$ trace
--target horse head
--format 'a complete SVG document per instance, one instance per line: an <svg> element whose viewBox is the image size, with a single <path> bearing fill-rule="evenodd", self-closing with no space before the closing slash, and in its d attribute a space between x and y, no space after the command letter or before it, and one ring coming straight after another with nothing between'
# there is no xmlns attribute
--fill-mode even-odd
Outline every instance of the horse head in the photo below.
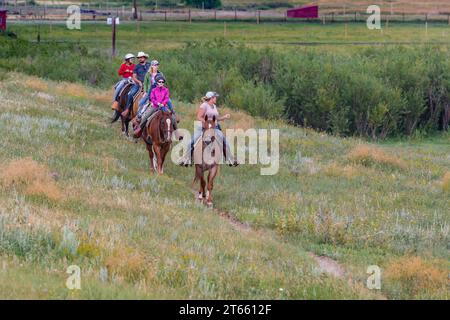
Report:
<svg viewBox="0 0 450 320"><path fill-rule="evenodd" d="M203 142L207 145L208 145L215 141L215 134L216 122L216 118L214 115L211 119L207 117L209 116L205 115L205 120L203 123Z"/></svg>
<svg viewBox="0 0 450 320"><path fill-rule="evenodd" d="M164 143L171 142L172 134L173 130L172 115L170 111L165 110L161 110L160 112L159 123L160 134L161 142Z"/></svg>

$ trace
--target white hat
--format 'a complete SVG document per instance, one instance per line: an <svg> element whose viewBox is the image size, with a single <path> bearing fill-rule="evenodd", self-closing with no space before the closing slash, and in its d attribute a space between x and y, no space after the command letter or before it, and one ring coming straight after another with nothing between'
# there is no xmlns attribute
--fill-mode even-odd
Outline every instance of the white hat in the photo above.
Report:
<svg viewBox="0 0 450 320"><path fill-rule="evenodd" d="M136 57L132 54L130 53L129 53L127 54L126 54L124 59L126 60L131 59Z"/></svg>
<svg viewBox="0 0 450 320"><path fill-rule="evenodd" d="M137 57L137 58L144 57L148 58L149 57L148 54L147 54L143 52L138 52Z"/></svg>
<svg viewBox="0 0 450 320"><path fill-rule="evenodd" d="M155 66L159 65L159 62L156 60L152 60L151 62L151 66Z"/></svg>
<svg viewBox="0 0 450 320"><path fill-rule="evenodd" d="M211 91L207 92L204 98L208 100L214 97L219 97L219 94L215 92L214 92Z"/></svg>

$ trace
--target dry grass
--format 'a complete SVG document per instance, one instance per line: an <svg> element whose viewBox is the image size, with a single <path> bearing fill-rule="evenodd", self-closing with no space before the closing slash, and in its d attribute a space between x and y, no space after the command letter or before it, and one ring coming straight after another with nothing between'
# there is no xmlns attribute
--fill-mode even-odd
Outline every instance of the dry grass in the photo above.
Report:
<svg viewBox="0 0 450 320"><path fill-rule="evenodd" d="M251 128L255 128L255 119L246 113L240 111L232 110L228 108L223 108L223 109L219 111L222 116L228 113L231 115L231 119L227 121L226 122L226 127L230 129L239 129L246 130Z"/></svg>
<svg viewBox="0 0 450 320"><path fill-rule="evenodd" d="M36 77L29 77L29 78L25 80L25 87L29 89L33 89L33 90L46 92L49 88L48 89L48 84L42 80Z"/></svg>
<svg viewBox="0 0 450 320"><path fill-rule="evenodd" d="M132 248L126 247L118 248L110 256L105 259L105 264L108 270L108 274L113 278L120 281L125 280L131 282L136 282L144 279L148 279L150 275L155 274L151 264L146 259L145 255Z"/></svg>
<svg viewBox="0 0 450 320"><path fill-rule="evenodd" d="M62 196L62 194L58 187L53 180L49 169L44 165L38 163L30 158L24 158L22 159L14 160L5 166L2 167L0 178L2 184L9 188L14 187L24 191L27 195L43 195L52 200L59 200Z"/></svg>
<svg viewBox="0 0 450 320"><path fill-rule="evenodd" d="M56 93L63 96L68 96L77 98L88 99L94 99L98 102L103 103L111 103L112 95L113 97L113 92L107 91L96 92L89 90L84 86L79 84L71 83L64 83L56 86Z"/></svg>
<svg viewBox="0 0 450 320"><path fill-rule="evenodd" d="M344 177L348 179L351 179L361 174L361 167L352 165L349 165L341 166L335 162L332 162L332 163L325 167L324 168L324 172L327 176L334 177Z"/></svg>
<svg viewBox="0 0 450 320"><path fill-rule="evenodd" d="M414 256L405 256L394 261L386 267L385 278L387 282L394 284L400 287L411 295L411 298L415 297L418 293L425 292L433 292L443 290L445 289L448 283L448 272L443 265L445 264L438 261L430 262L424 261L422 258Z"/></svg>
<svg viewBox="0 0 450 320"><path fill-rule="evenodd" d="M404 161L400 159L390 155L388 155L382 150L373 146L366 145L360 144L355 147L348 153L347 157L350 161L366 166L370 166L378 164L381 165L403 169L405 169L406 165Z"/></svg>
<svg viewBox="0 0 450 320"><path fill-rule="evenodd" d="M447 171L444 176L442 180L442 190L447 193L450 193L450 171Z"/></svg>

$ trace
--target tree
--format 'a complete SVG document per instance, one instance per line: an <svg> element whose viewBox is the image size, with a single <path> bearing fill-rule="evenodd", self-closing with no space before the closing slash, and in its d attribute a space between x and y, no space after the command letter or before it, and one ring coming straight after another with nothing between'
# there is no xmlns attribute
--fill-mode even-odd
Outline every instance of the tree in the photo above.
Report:
<svg viewBox="0 0 450 320"><path fill-rule="evenodd" d="M185 0L186 4L190 6L200 8L204 7L206 9L211 9L219 7L222 5L221 0Z"/></svg>
<svg viewBox="0 0 450 320"><path fill-rule="evenodd" d="M133 15L133 19L136 20L138 19L137 6L137 0L133 0L133 6L134 10Z"/></svg>

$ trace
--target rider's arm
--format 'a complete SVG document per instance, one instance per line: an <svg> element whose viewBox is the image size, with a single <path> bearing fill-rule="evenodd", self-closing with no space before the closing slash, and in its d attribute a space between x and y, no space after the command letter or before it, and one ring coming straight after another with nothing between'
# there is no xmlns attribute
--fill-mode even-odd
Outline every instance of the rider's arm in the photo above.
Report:
<svg viewBox="0 0 450 320"><path fill-rule="evenodd" d="M118 74L119 76L123 76L123 75L125 72L124 64L122 64L119 69Z"/></svg>
<svg viewBox="0 0 450 320"><path fill-rule="evenodd" d="M231 115L230 117L230 114L227 114L221 117L219 116L217 119L217 121L222 121L228 119L230 119Z"/></svg>
<svg viewBox="0 0 450 320"><path fill-rule="evenodd" d="M200 107L199 108L197 112L197 120L203 122L204 122L204 118L206 110Z"/></svg>
<svg viewBox="0 0 450 320"><path fill-rule="evenodd" d="M170 94L169 90L170 89L166 88L164 96L161 103L162 104L165 106L167 106L169 100Z"/></svg>
<svg viewBox="0 0 450 320"><path fill-rule="evenodd" d="M150 86L149 88L150 80L150 74L148 73L146 73L144 80L144 92L147 93L148 93Z"/></svg>

